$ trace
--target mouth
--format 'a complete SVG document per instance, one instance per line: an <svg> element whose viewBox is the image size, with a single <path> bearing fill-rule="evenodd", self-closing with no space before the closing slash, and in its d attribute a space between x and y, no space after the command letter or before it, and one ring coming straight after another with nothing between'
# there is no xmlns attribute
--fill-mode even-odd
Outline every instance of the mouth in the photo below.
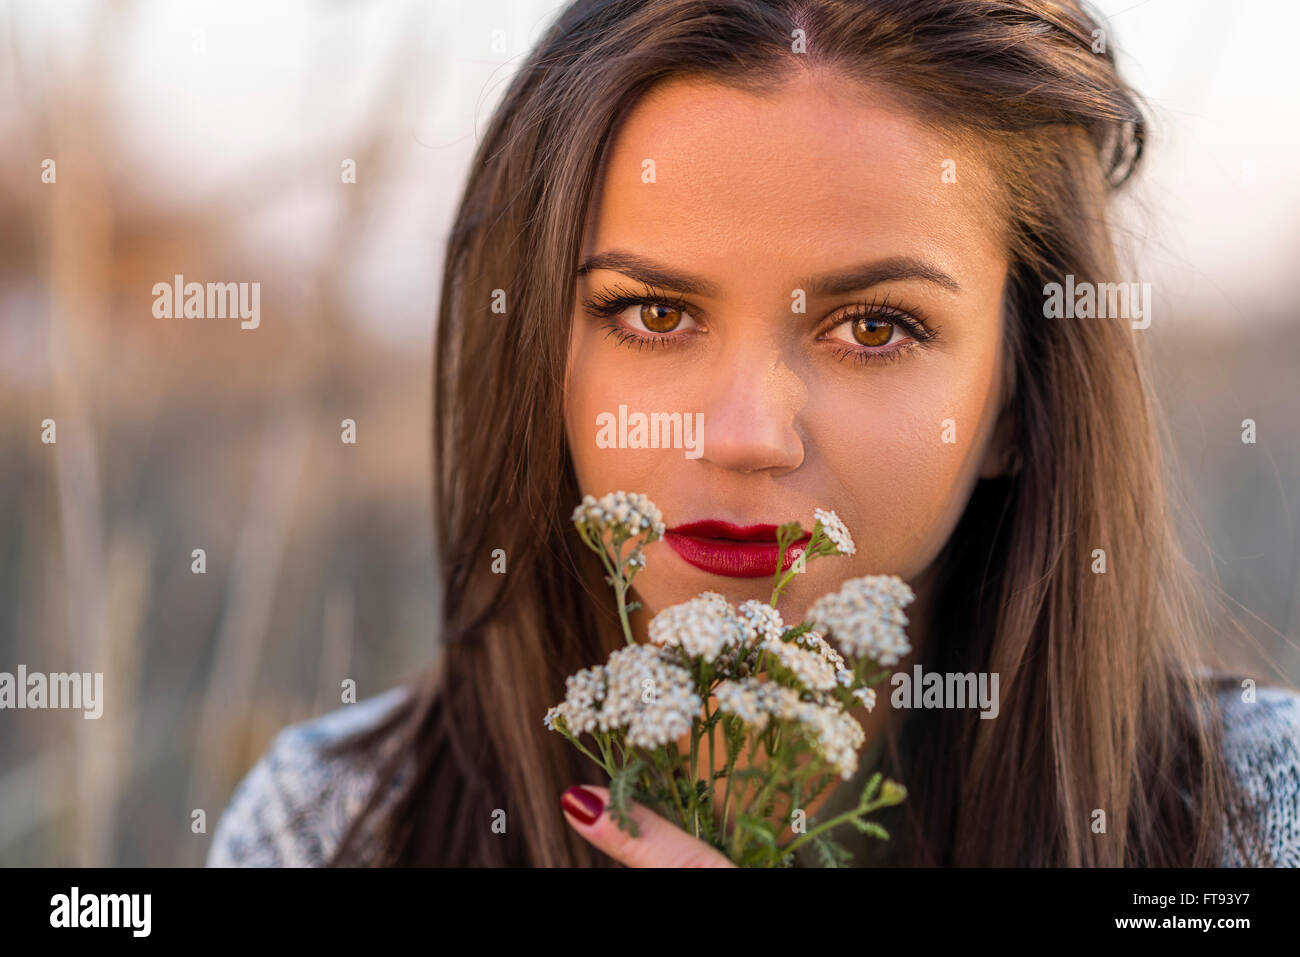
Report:
<svg viewBox="0 0 1300 957"><path fill-rule="evenodd" d="M776 576L778 558L777 525L763 524L740 526L722 520L705 520L676 526L666 531L664 539L687 564L707 572L728 577L749 578ZM811 534L806 533L787 548L781 571L787 571L802 554Z"/></svg>

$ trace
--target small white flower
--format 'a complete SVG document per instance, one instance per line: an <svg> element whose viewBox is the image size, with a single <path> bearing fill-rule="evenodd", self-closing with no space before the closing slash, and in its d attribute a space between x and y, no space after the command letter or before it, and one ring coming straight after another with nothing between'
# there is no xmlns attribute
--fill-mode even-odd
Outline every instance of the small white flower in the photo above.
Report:
<svg viewBox="0 0 1300 957"><path fill-rule="evenodd" d="M903 608L915 598L909 586L896 576L868 576L846 581L839 591L819 598L808 611L808 619L818 628L828 633L845 654L853 658L868 658L883 666L894 665L911 650L903 626L909 622Z"/></svg>
<svg viewBox="0 0 1300 957"><path fill-rule="evenodd" d="M764 730L772 717L789 718L797 714L801 703L795 690L771 681L761 681L755 678L721 681L713 692L717 699L719 710L736 715L747 725L759 731Z"/></svg>
<svg viewBox="0 0 1300 957"><path fill-rule="evenodd" d="M823 531L835 546L839 553L843 555L851 555L855 553L855 546L852 538L846 526L834 511L817 508L813 511L815 519L821 523Z"/></svg>
<svg viewBox="0 0 1300 957"><path fill-rule="evenodd" d="M768 639L778 640L785 630L785 626L779 611L767 603L753 599L742 602L736 609L736 613L746 624L747 639L751 642Z"/></svg>
<svg viewBox="0 0 1300 957"><path fill-rule="evenodd" d="M866 737L861 725L835 702L823 700L804 701L794 689L770 681L764 682L750 678L722 681L715 690L719 710L736 715L748 726L761 733L772 718L800 723L812 739L815 748L847 781L857 769L858 753Z"/></svg>
<svg viewBox="0 0 1300 957"><path fill-rule="evenodd" d="M829 662L834 669L837 683L842 686L850 686L853 682L853 673L837 650L825 638L820 632L812 629L794 638L794 642L817 654Z"/></svg>
<svg viewBox="0 0 1300 957"><path fill-rule="evenodd" d="M571 733L578 735L595 730L599 725L598 709L606 694L607 676L603 665L580 670L566 679L566 697L564 702L552 709L563 715L567 726Z"/></svg>
<svg viewBox="0 0 1300 957"><path fill-rule="evenodd" d="M598 538L603 538L604 532L612 532L615 539L647 535L646 541L654 541L662 537L666 529L659 509L644 494L636 493L630 494L620 490L608 494L598 500L590 494L584 496L582 501L574 510L571 519L575 524L592 532Z"/></svg>
<svg viewBox="0 0 1300 957"><path fill-rule="evenodd" d="M703 701L694 691L690 673L672 659L671 654L656 646L643 644L624 647L612 653L606 667L609 685L602 711L602 730L627 728L627 740L630 745L651 749L675 742L690 731L694 720L703 708Z"/></svg>
<svg viewBox="0 0 1300 957"><path fill-rule="evenodd" d="M856 771L859 751L865 740L865 732L860 723L847 712L834 705L824 705L805 702L799 713L799 721L814 732L817 749L827 761L837 768L844 780L850 779Z"/></svg>
<svg viewBox="0 0 1300 957"><path fill-rule="evenodd" d="M759 647L770 655L798 681L805 688L817 691L827 691L835 688L837 684L836 670L832 662L813 651L799 646L794 642L785 642L778 638L767 637L763 640Z"/></svg>
<svg viewBox="0 0 1300 957"><path fill-rule="evenodd" d="M558 730L555 723L557 719L563 718L566 708L566 703L563 702L558 705L550 707L544 717L544 725L549 730Z"/></svg>
<svg viewBox="0 0 1300 957"><path fill-rule="evenodd" d="M574 735L597 731L625 731L628 744L650 749L676 742L691 730L692 723L703 707L703 702L694 691L690 673L674 661L670 653L651 645L633 645L616 650L605 665L582 670L566 679L566 701L549 709L544 719L547 729L556 730L556 719L563 718L566 729Z"/></svg>
<svg viewBox="0 0 1300 957"><path fill-rule="evenodd" d="M665 609L654 616L647 629L650 643L667 648L680 648L689 658L700 658L712 664L724 650L742 644L752 629L721 593L706 591L695 598Z"/></svg>

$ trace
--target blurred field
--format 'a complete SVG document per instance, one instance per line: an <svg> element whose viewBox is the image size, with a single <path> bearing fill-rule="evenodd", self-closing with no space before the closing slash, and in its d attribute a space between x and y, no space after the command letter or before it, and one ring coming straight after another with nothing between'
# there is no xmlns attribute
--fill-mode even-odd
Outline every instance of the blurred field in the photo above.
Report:
<svg viewBox="0 0 1300 957"><path fill-rule="evenodd" d="M0 864L199 865L231 788L282 726L340 706L340 681L354 679L360 699L389 688L432 660L437 609L429 516L430 346L442 230L488 102L550 4L502 4L470 27L439 5L426 17L414 5L384 20L389 46L353 32L342 7L312 7L306 61L255 63L269 86L281 70L305 71L266 121L256 98L205 87L230 116L261 116L260 133L232 125L217 140L246 155L242 165L214 148L211 166L171 163L162 181L146 145L173 121L186 130L184 94L164 117L132 114L102 43L78 51L34 42L14 15L0 31L0 431L0 670L105 671L105 716L90 722L73 710L0 713ZM1178 512L1196 561L1246 609L1260 667L1300 680L1300 467L1297 315L1287 296L1267 291L1282 306L1243 313L1187 303L1149 331L1159 392L1185 473L1189 507ZM155 319L150 288L178 273L196 281L261 281L261 328L241 331L236 320ZM338 90L337 65L378 44L380 69L342 123L323 89ZM138 8L94 5L87 35L129 36ZM207 9L203 44L215 65L237 27ZM198 92L203 73L147 81ZM1273 249L1280 291L1296 249ZM340 158L358 159L358 183L340 182ZM1257 420L1258 444L1242 445L1240 421ZM191 810L205 809L208 834L191 834ZM57 183L41 183L41 161L57 158ZM57 444L41 443L41 420L57 420ZM357 444L340 442L342 419L357 421ZM508 46L495 50L490 27L508 26ZM194 548L206 549L206 574L191 573ZM172 37L188 45L193 31L183 22ZM447 122L429 127L431 107Z"/></svg>

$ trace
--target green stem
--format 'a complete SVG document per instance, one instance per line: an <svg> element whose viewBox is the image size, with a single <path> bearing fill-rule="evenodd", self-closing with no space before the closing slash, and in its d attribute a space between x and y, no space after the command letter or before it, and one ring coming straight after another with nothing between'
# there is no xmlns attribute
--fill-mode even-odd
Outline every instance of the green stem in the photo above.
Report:
<svg viewBox="0 0 1300 957"><path fill-rule="evenodd" d="M632 645L636 643L633 638L625 601L625 590L621 578L616 578L616 597L618 610L626 641L628 645Z"/></svg>
<svg viewBox="0 0 1300 957"><path fill-rule="evenodd" d="M654 771L659 777L665 787L670 793L675 793L673 784L673 780L671 772L667 772L655 766ZM678 827L685 830L685 822L677 812L675 801L674 804L665 805L665 809L672 814Z"/></svg>
<svg viewBox="0 0 1300 957"><path fill-rule="evenodd" d="M752 817L751 811L756 803L760 812L764 806L760 798L764 800L774 786L776 786L785 770L781 755L773 754L768 766L769 770L767 778L762 788L746 802L742 813ZM736 839L733 843L733 860L738 861L749 839L748 833L738 828L736 834Z"/></svg>
<svg viewBox="0 0 1300 957"><path fill-rule="evenodd" d="M815 836L840 824L859 816L865 816L882 807L887 806L887 802L877 800L864 805L859 805L821 824L792 842L780 851L784 857Z"/></svg>
<svg viewBox="0 0 1300 957"><path fill-rule="evenodd" d="M774 755L768 764L769 770L763 785L746 803L743 813L752 816L751 812L761 813L767 797L778 784L786 769L783 759L784 755L778 756Z"/></svg>
<svg viewBox="0 0 1300 957"><path fill-rule="evenodd" d="M565 731L565 736L571 743L594 762L601 766L611 778L614 772L605 761L595 755L587 748L572 734Z"/></svg>
<svg viewBox="0 0 1300 957"><path fill-rule="evenodd" d="M711 814L714 806L715 788L715 763L714 740L714 726L709 707L709 700L706 695L705 701L706 727L709 738L709 768L708 789L710 810Z"/></svg>
<svg viewBox="0 0 1300 957"><path fill-rule="evenodd" d="M594 736L604 758L607 767L613 767L613 761L607 733L597 732Z"/></svg>
<svg viewBox="0 0 1300 957"><path fill-rule="evenodd" d="M693 727L691 738L688 780L692 781L691 796L692 832L694 837L699 838L699 812L698 789L695 785L697 778L696 772L698 756L698 738Z"/></svg>
<svg viewBox="0 0 1300 957"><path fill-rule="evenodd" d="M793 841L780 851L782 856L788 855L815 836L852 819L862 812L860 808L854 808L821 824Z"/></svg>
<svg viewBox="0 0 1300 957"><path fill-rule="evenodd" d="M579 530L585 543L597 553L608 574L615 591L618 610L627 645L635 644L627 614L625 596L627 584L622 575L622 542L618 543L618 548L614 555L615 564L611 563L610 550L606 545L603 538L594 541L584 532Z"/></svg>
<svg viewBox="0 0 1300 957"><path fill-rule="evenodd" d="M670 742L668 746L670 754L673 760L673 767L669 772L669 789L672 797L679 811L683 829L685 829L688 816L685 808L682 804L676 781L676 770L680 766L682 759L675 742Z"/></svg>
<svg viewBox="0 0 1300 957"><path fill-rule="evenodd" d="M731 790L732 772L743 745L743 743L733 749L731 742L732 738L725 720L723 724L724 732L724 739L728 748L728 756L724 769L726 781L724 792L722 826L721 833L725 839L726 829L731 803Z"/></svg>

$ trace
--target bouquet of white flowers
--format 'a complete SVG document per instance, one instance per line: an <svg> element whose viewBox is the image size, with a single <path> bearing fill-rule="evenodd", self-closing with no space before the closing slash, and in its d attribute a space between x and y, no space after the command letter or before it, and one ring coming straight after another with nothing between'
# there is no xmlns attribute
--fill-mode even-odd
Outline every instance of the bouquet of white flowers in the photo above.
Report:
<svg viewBox="0 0 1300 957"><path fill-rule="evenodd" d="M805 534L797 521L778 527L778 558L770 603L750 600L733 607L723 595L710 591L657 613L649 624L648 644L635 642L627 615L639 606L626 600L633 578L645 565L644 546L661 538L666 530L659 511L645 496L618 491L601 498L586 495L571 517L584 542L600 556L614 591L627 645L611 654L606 664L584 669L567 679L565 700L548 711L543 721L603 768L609 777L610 813L634 837L638 830L627 809L630 801L639 801L725 854L740 867L794 866L793 851L808 842L815 846L825 866L844 866L853 856L830 833L845 825L886 841L890 835L866 815L906 799L905 787L876 773L867 782L855 808L823 822L808 819L804 808L838 777L846 781L854 775L865 732L848 709L875 706L875 687L910 649L902 627L909 621L902 610L915 596L897 576L869 576L846 581L840 590L814 601L804 622L788 628L776 607L782 589L811 561L824 556L854 554L851 534L832 510L815 509L815 524L802 555L783 572L787 550ZM708 738L709 778L696 776L702 741ZM720 724L725 751L720 769L715 762L714 727ZM689 756L682 754L677 741L690 732ZM753 765L760 744L767 759L761 768ZM732 780L749 785L742 803ZM598 755L580 741L583 734L594 739ZM748 766L737 771L736 763L747 748ZM788 826L794 836L783 846L778 842Z"/></svg>

